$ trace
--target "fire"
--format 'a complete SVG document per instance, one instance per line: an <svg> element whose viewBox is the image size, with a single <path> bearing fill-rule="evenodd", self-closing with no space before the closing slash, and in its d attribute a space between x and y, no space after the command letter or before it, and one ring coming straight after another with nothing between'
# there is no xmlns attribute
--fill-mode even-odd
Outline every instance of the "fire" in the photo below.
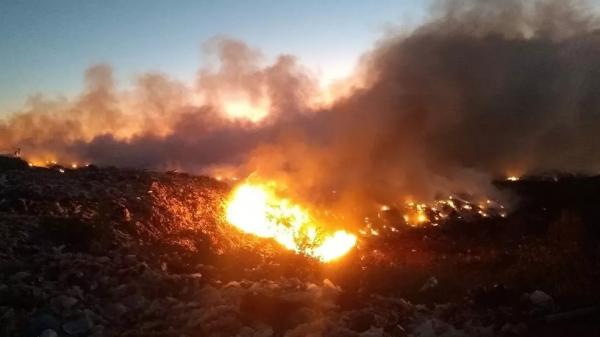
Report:
<svg viewBox="0 0 600 337"><path fill-rule="evenodd" d="M509 181L515 182L520 180L520 177L516 176L509 176L505 179Z"/></svg>
<svg viewBox="0 0 600 337"><path fill-rule="evenodd" d="M256 102L252 102L248 100L242 99L231 99L223 102L223 108L226 114L230 117L234 119L245 119L255 123L260 121L266 117L269 113L269 107L270 105L267 99L261 99Z"/></svg>
<svg viewBox="0 0 600 337"><path fill-rule="evenodd" d="M389 206L387 205L379 206L376 217L373 217L374 221L369 217L364 218L364 227L358 231L363 236L369 236L390 235L386 232L399 232L398 225L404 225L415 228L429 226L435 227L443 225L451 221L475 221L492 218L506 218L508 215L506 208L496 200L486 199L476 202L472 200L467 196L453 196L451 195L446 198L437 199L429 203L415 202L409 199L402 204Z"/></svg>
<svg viewBox="0 0 600 337"><path fill-rule="evenodd" d="M415 227L422 225L430 221L430 220L427 214L429 210L427 205L422 203L415 203L411 201L406 201L406 212L403 217L405 222L409 225Z"/></svg>
<svg viewBox="0 0 600 337"><path fill-rule="evenodd" d="M271 238L286 248L293 251L311 256L325 262L334 260L348 253L356 243L356 236L343 230L339 230L331 234L324 233L321 227L311 217L308 211L286 199L278 197L268 185L245 183L235 189L226 205L226 218L229 223L244 232L265 238Z"/></svg>

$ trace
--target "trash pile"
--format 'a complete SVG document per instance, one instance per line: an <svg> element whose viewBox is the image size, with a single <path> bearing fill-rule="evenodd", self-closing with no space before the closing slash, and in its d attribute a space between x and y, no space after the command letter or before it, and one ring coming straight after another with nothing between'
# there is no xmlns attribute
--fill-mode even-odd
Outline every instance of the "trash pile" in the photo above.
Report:
<svg viewBox="0 0 600 337"><path fill-rule="evenodd" d="M75 169L62 167L40 168L8 164L0 169L0 336L289 336L498 336L557 335L564 331L593 336L598 323L571 323L574 319L597 317L596 303L600 298L593 276L598 273L598 259L584 247L571 245L576 239L549 247L555 235L578 238L572 231L553 230L551 235L522 238L522 232L509 243L503 239L514 235L509 231L495 236L501 243L479 237L472 227L416 228L403 232L390 241L380 236L359 243L357 249L338 263L326 264L281 249L276 243L242 234L224 222L222 206L231 187L214 179L172 172L161 173L89 166ZM530 211L483 224L488 231L501 221L508 226L538 214ZM567 215L551 223L574 222Z"/></svg>

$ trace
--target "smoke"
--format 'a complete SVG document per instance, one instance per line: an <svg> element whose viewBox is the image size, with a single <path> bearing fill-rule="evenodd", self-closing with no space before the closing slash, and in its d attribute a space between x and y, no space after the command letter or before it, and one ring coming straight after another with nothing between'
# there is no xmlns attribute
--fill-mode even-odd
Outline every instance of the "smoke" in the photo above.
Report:
<svg viewBox="0 0 600 337"><path fill-rule="evenodd" d="M600 46L600 34L597 20L588 13L594 13L581 2L557 1L530 2L514 1L452 1L438 4L431 20L408 35L386 37L365 57L362 65L363 87L354 91L299 129L302 141L292 140L260 150L251 165L264 171L263 176L273 176L280 172L290 172L291 184L305 186L307 195L323 195L314 191L324 187L336 190L340 195L385 203L409 196L425 200L447 193L491 194L491 179L509 174L536 173L551 170L597 173L599 167L600 139L594 135L600 128L600 61L597 57ZM326 137L312 146L317 135Z"/></svg>
<svg viewBox="0 0 600 337"><path fill-rule="evenodd" d="M239 41L220 37L209 41L205 46L206 57L217 58L217 65L199 70L196 85L191 87L158 72L140 75L133 88L128 90L119 90L113 78L110 66L102 64L90 67L85 74L85 91L74 99L49 99L40 95L30 98L23 110L15 113L0 123L0 141L5 149L21 147L26 156L37 165L52 160L60 163L91 162L98 164L163 169L177 168L196 172L210 165L241 162L245 154L262 141L274 140L278 125L297 115L312 112L313 98L317 96L317 82L308 71L301 67L292 55L280 55L273 64L265 65L259 52Z"/></svg>
<svg viewBox="0 0 600 337"><path fill-rule="evenodd" d="M276 179L302 197L317 203L335 197L341 204L355 205L360 202L388 202L405 198L430 199L441 193L457 192L474 193L489 192L491 178L501 175L554 170L596 173L600 167L600 59L600 33L594 9L582 1L475 1L462 0L438 2L432 7L431 18L413 31L387 35L365 54L355 76L347 81L343 93L329 103L314 76L289 55L280 56L273 64L265 64L260 52L232 39L217 38L206 43L205 52L217 63L200 70L193 88L161 74L142 75L133 90L117 90L109 66L94 66L86 72L86 90L75 100L52 101L40 97L32 98L27 107L0 124L0 142L21 149L33 157L159 169L175 168L196 172L220 169L267 179Z"/></svg>

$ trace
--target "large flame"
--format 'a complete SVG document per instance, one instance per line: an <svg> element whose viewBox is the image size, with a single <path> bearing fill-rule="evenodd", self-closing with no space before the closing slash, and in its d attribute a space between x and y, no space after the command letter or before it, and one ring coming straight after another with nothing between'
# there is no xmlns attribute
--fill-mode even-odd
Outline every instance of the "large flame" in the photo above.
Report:
<svg viewBox="0 0 600 337"><path fill-rule="evenodd" d="M356 243L356 236L343 230L339 230L331 234L323 233L322 229L311 217L308 211L284 198L279 198L268 185L245 183L236 188L229 199L226 206L226 218L229 223L243 231L260 237L273 239L286 248L301 253L314 257L324 262L332 261L348 253Z"/></svg>

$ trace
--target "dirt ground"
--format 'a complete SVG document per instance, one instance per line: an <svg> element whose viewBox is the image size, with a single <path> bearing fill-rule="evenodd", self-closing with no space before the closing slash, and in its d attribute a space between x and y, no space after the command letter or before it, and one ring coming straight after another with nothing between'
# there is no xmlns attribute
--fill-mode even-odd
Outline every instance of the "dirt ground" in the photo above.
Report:
<svg viewBox="0 0 600 337"><path fill-rule="evenodd" d="M223 201L231 187L211 178L175 173L161 173L90 166L76 170L61 168L32 168L15 165L0 168L0 336L534 336L599 336L600 289L597 285L600 272L600 177L529 178L516 182L497 182L497 187L515 196L519 201L505 219L500 217L467 222L453 220L436 227L406 228L393 233L361 238L358 247L338 262L325 264L283 250L272 242L239 233L223 220ZM373 224L383 227L389 219Z"/></svg>

